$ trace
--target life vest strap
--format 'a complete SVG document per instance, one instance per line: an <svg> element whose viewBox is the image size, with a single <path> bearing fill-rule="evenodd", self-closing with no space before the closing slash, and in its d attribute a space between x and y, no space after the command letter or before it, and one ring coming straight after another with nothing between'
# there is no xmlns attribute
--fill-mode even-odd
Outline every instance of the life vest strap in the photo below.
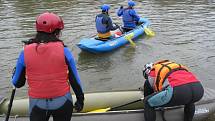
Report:
<svg viewBox="0 0 215 121"><path fill-rule="evenodd" d="M171 62L167 60L163 60L165 61L162 61L155 64L160 64L161 66L156 68L160 69L158 70L156 76L155 83L154 87L156 91L158 91L162 90L162 86L167 78L168 78L169 75L174 72L179 70L183 70L188 71L188 69L180 64L174 63L176 62ZM165 68L169 70L166 70L163 72L164 67ZM174 64L175 65L170 65L170 64Z"/></svg>
<svg viewBox="0 0 215 121"><path fill-rule="evenodd" d="M166 67L170 70L169 71L170 73L172 69L167 65L171 64L175 62L170 62L166 61L164 62L169 62L165 64L161 63L160 63L162 66L159 70L157 74L156 81L156 90L159 90L159 84L161 80L160 74L163 68ZM163 84L164 83L164 79L162 83Z"/></svg>

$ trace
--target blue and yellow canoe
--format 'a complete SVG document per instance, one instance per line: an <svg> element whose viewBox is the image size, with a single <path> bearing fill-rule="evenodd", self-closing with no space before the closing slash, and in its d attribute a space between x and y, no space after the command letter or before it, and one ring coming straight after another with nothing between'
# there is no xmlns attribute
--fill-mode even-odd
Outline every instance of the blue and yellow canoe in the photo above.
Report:
<svg viewBox="0 0 215 121"><path fill-rule="evenodd" d="M127 35L131 35L133 36L129 39L135 40L138 37L142 35L147 31L145 31L150 24L149 20L145 18L141 18L139 22L143 23L142 24L138 26L133 30L123 34L121 36L117 37L114 38L106 41L102 41L95 38L85 38L81 39L79 43L77 45L81 50L93 53L100 53L109 52L118 48L130 42L128 40L126 37Z"/></svg>

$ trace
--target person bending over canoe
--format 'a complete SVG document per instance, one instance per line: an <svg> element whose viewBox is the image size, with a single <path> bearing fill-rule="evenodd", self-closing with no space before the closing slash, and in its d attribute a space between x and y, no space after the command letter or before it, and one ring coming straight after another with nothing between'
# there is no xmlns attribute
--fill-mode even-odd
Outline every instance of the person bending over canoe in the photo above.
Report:
<svg viewBox="0 0 215 121"><path fill-rule="evenodd" d="M175 106L184 105L184 121L192 121L194 115L195 109L195 105L194 103L198 101L202 98L204 91L204 90L199 80L184 66L168 60L165 60L154 63L150 63L145 65L145 69L143 71L143 76L144 76L146 80L144 84L144 98L145 96L144 103L145 109L144 113L145 121L155 121L156 119L155 107L168 107Z"/></svg>
<svg viewBox="0 0 215 121"><path fill-rule="evenodd" d="M98 33L98 38L102 40L107 40L112 38L111 32L109 31L115 30L119 28L119 26L115 25L117 26L113 26L113 24L108 12L110 8L110 6L106 4L105 4L101 6L102 13L96 16L95 20L96 24L96 28Z"/></svg>
<svg viewBox="0 0 215 121"><path fill-rule="evenodd" d="M30 121L48 121L51 115L54 121L70 121L72 116L73 108L73 104L72 97L70 91L70 84L73 89L75 93L77 100L75 104L75 109L79 112L83 109L84 101L84 94L81 86L81 82L78 74L73 56L70 51L59 38L61 34L61 30L65 27L62 19L57 15L53 13L46 12L39 15L36 20L36 27L37 33L35 38L31 39L25 43L24 50L20 54L17 63L15 72L12 79L12 84L18 88L23 87L27 79L29 87L28 89L29 99L29 113Z"/></svg>
<svg viewBox="0 0 215 121"><path fill-rule="evenodd" d="M134 29L137 25L140 19L139 15L138 15L134 9L135 3L136 2L132 1L129 0L128 2L128 6L127 8L123 8L123 6L121 6L117 13L117 14L119 17L122 16L124 27L123 25L123 29L126 33L127 32Z"/></svg>

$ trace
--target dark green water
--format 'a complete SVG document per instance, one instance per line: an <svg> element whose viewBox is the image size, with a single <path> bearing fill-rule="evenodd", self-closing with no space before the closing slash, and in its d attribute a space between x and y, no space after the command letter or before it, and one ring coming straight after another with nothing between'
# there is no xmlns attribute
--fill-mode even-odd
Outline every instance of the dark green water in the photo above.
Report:
<svg viewBox="0 0 215 121"><path fill-rule="evenodd" d="M86 0L0 0L0 61L0 95L6 96L10 94L11 87L10 82L12 69L15 65L17 57L23 46L21 41L30 39L35 33L34 24L35 18L38 14L46 11L50 11L59 14L63 18L65 25L61 39L63 39L65 43L72 51L76 61L78 69L85 91L121 90L128 89L136 89L142 85L143 81L142 73L141 71L144 64L148 62L155 61L159 59L170 59L188 66L198 77L206 87L214 88L215 60L215 21L215 1L211 0L138 0L135 8L140 16L149 18L151 22L151 28L156 32L156 36L152 38L141 37L137 42L137 48L133 48L128 45L109 53L95 55L83 52L75 45L79 42L81 38L88 37L96 34L94 21L96 14L100 13L99 6L104 3L111 5L110 15L115 23L121 23L121 19L116 16L116 9L121 5L127 6L123 0L102 0L98 1L90 0L84 1ZM26 96L26 87L18 90L17 96Z"/></svg>

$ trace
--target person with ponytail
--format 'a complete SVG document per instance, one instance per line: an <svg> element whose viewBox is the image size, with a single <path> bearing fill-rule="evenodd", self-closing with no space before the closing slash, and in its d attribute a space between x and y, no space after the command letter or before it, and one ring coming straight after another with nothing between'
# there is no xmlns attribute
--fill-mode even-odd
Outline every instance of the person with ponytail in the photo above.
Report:
<svg viewBox="0 0 215 121"><path fill-rule="evenodd" d="M64 28L64 24L62 19L57 14L46 12L39 15L36 19L36 28L37 32L35 37L29 40L24 42L25 44L24 48L21 52L17 61L16 68L15 72L12 78L12 84L17 88L24 86L27 79L28 84L29 106L29 113L30 121L48 121L51 115L54 121L70 121L72 116L73 110L73 101L70 90L71 86L76 96L77 101L75 103L74 108L79 112L83 109L84 103L84 94L82 88L81 82L76 66L73 56L68 47L60 40L61 32Z"/></svg>

